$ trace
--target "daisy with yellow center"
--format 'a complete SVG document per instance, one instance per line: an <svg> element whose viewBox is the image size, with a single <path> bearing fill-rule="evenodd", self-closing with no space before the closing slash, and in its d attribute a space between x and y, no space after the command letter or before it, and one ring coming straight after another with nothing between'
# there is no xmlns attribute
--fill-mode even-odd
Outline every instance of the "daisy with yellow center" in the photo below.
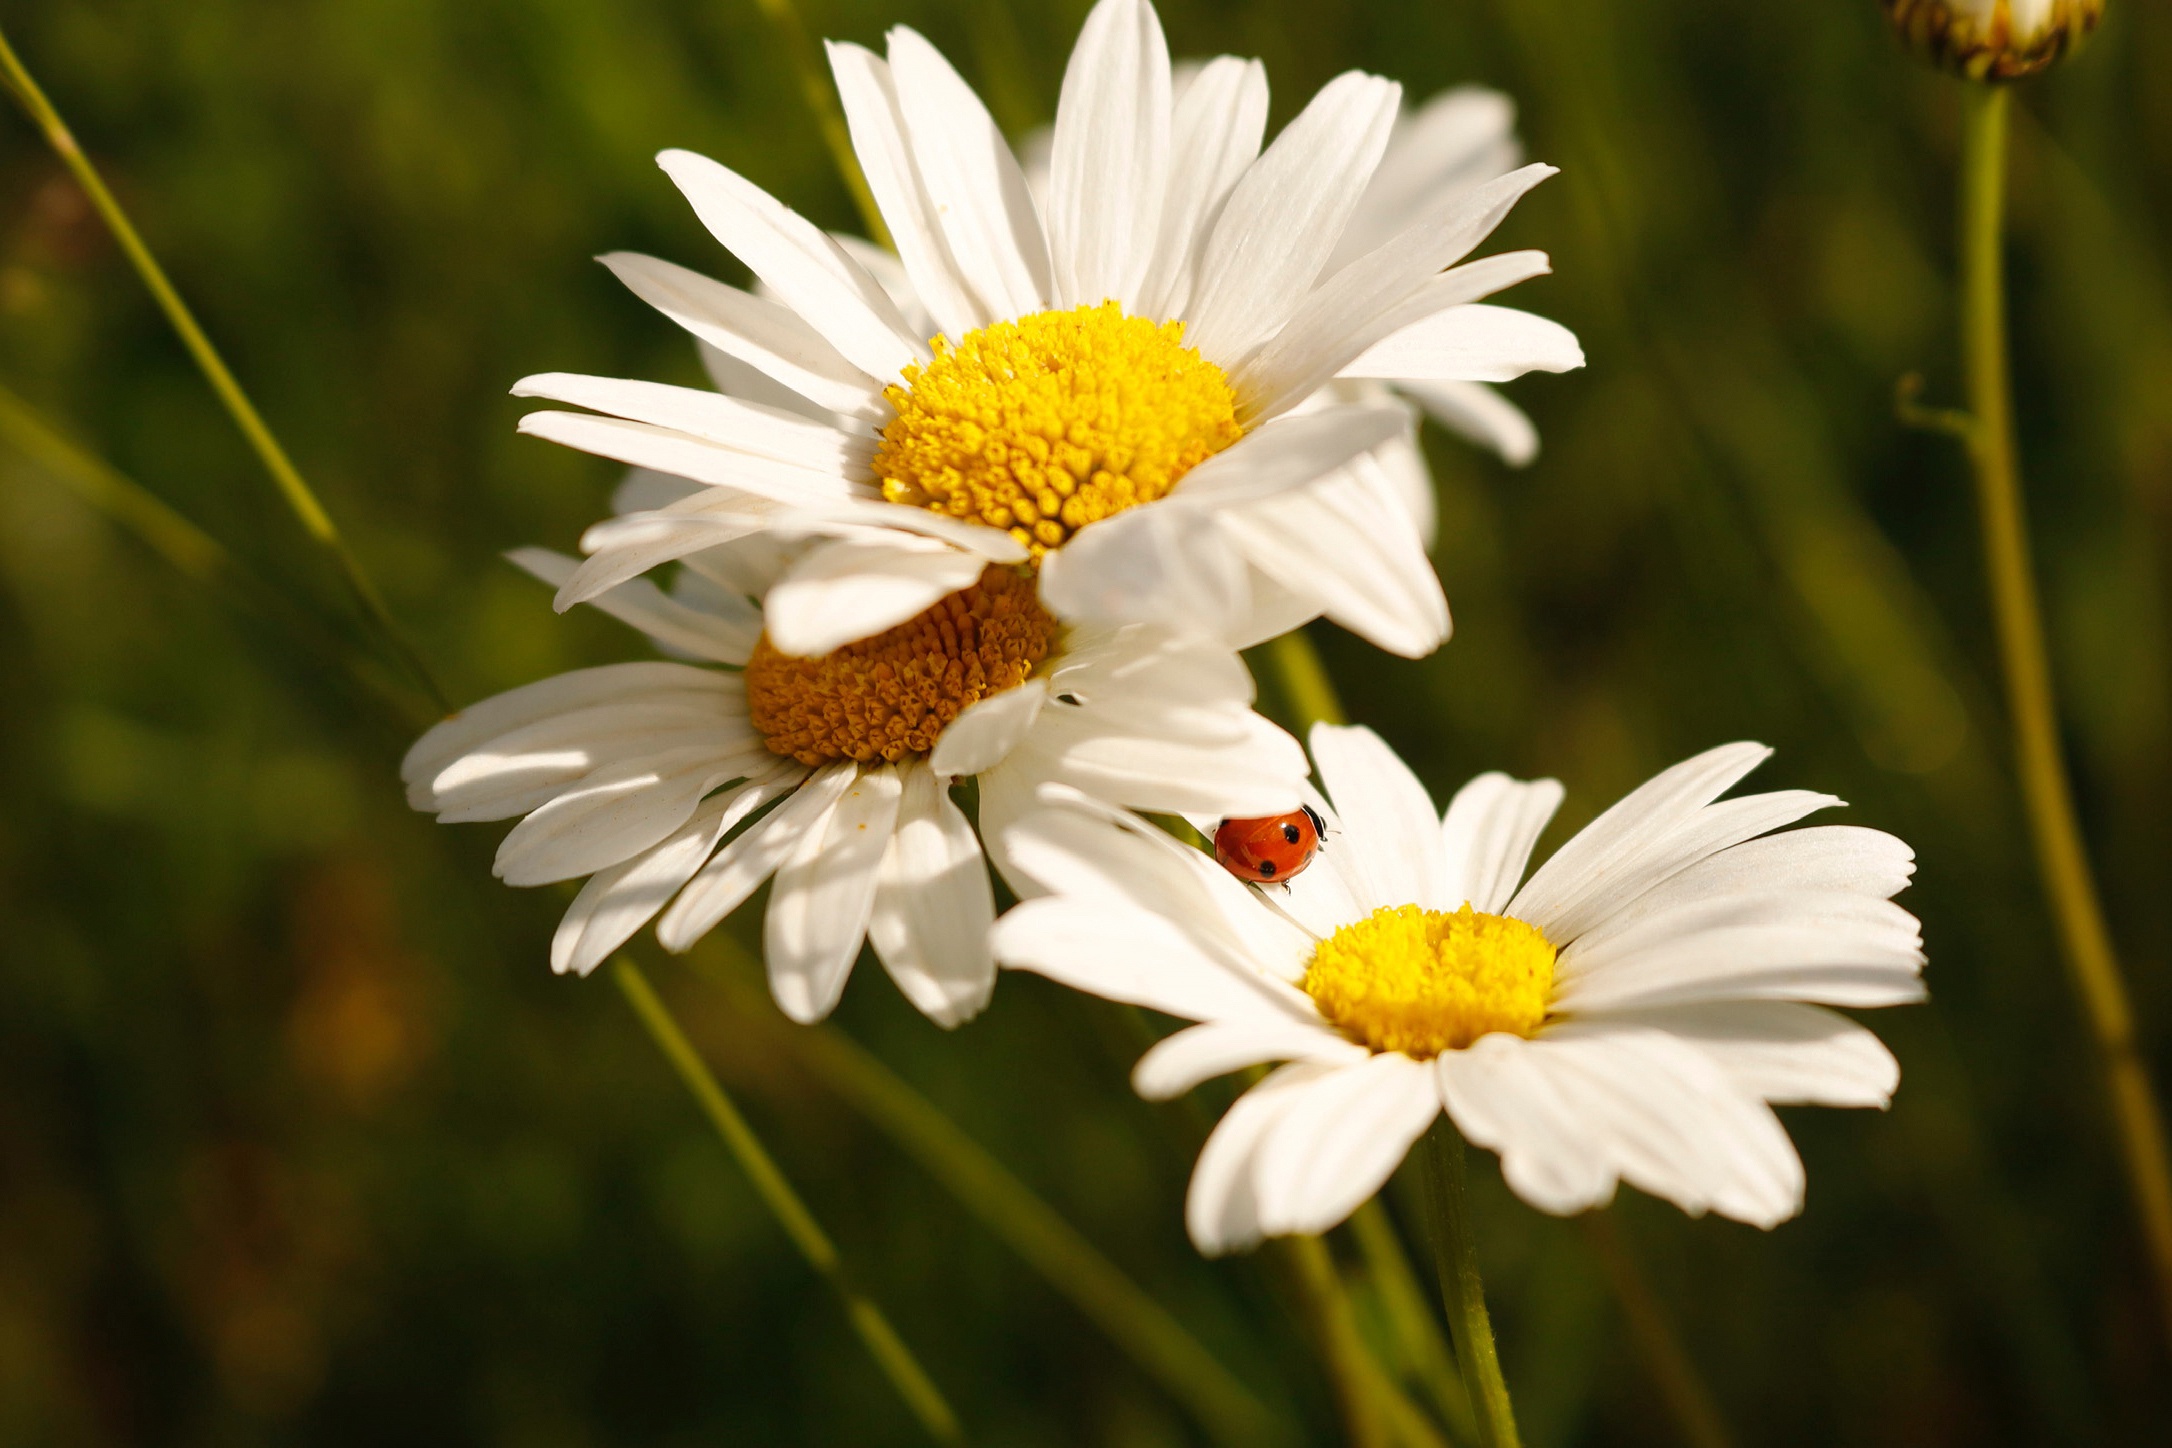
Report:
<svg viewBox="0 0 2172 1448"><path fill-rule="evenodd" d="M1923 998L1917 922L1889 900L1912 876L1913 855L1899 839L1870 829L1826 826L1771 833L1839 800L1802 790L1719 798L1771 752L1753 743L1723 746L1662 772L1577 833L1525 880L1526 861L1563 796L1558 784L1480 775L1439 815L1418 780L1370 730L1321 726L1312 735L1328 829L1312 867L1283 886L1245 886L1196 849L1057 786L1003 840L1013 870L1041 888L995 927L997 959L1083 990L1197 1022L1155 1045L1133 1074L1141 1094L1163 1099L1225 1072L1281 1062L1226 1113L1198 1159L1186 1209L1192 1239L1209 1254L1244 1248L1266 1236L1327 1231L1378 1190L1443 1110L1468 1140L1499 1152L1506 1182L1535 1207L1563 1215L1604 1204L1624 1180L1681 1205L1770 1228L1802 1208L1804 1170L1771 1104L1886 1105L1899 1070L1876 1036L1828 1008L1891 1006Z"/></svg>
<svg viewBox="0 0 2172 1448"><path fill-rule="evenodd" d="M565 673L483 701L428 731L403 762L411 803L449 822L523 817L498 850L497 873L513 886L587 878L552 942L554 969L586 974L652 919L666 948L685 950L774 877L763 932L772 990L788 1016L812 1022L835 1006L865 940L915 1006L946 1027L970 1018L987 1002L996 974L987 939L995 910L982 846L950 786L976 780L980 828L999 834L1053 784L1120 808L1254 814L1295 805L1305 768L1297 742L1251 711L1252 681L1235 655L1217 645L1145 628L1063 625L1040 606L1030 575L1017 564L985 564L976 578L884 632L812 659L783 650L763 627L763 606L803 560L807 547L760 535L687 556L673 592L636 578L591 600L689 662L626 663ZM543 550L521 550L513 560L548 583L563 584L578 562ZM623 498L636 511L669 501L686 487L636 474Z"/></svg>
<svg viewBox="0 0 2172 1448"><path fill-rule="evenodd" d="M1370 455L1408 439L1409 411L1384 395L1346 402L1326 391L1339 376L1458 383L1582 365L1575 339L1553 323L1479 300L1548 268L1537 251L1464 261L1548 167L1535 165L1451 190L1402 169L1392 229L1367 197L1401 110L1399 86L1358 72L1336 78L1265 148L1266 78L1259 63L1223 56L1176 84L1157 16L1146 0L1102 0L1088 17L1063 85L1044 194L1039 200L985 108L939 53L910 28L892 30L885 55L839 43L829 53L856 152L898 250L827 235L720 163L679 150L659 157L705 225L757 278L750 292L651 257L605 257L628 287L702 340L722 393L561 373L525 379L515 391L590 410L531 414L524 431L703 485L671 506L594 528L558 602L569 607L676 557L758 532L819 540L769 602L765 626L780 650L811 657L903 623L997 564L1024 567L1049 613L1067 622L1143 623L1243 646L1326 612L1388 649L1415 657L1446 638L1449 617L1417 517Z"/></svg>

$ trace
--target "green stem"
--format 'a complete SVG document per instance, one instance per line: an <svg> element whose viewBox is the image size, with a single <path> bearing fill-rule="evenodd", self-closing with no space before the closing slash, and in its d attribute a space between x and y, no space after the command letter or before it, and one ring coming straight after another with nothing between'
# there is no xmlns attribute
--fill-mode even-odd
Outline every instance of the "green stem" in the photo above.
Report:
<svg viewBox="0 0 2172 1448"><path fill-rule="evenodd" d="M635 964L622 956L615 963L615 977L637 1015L704 1111L774 1217L808 1263L834 1289L856 1333L931 1438L946 1445L965 1441L955 1413L878 1307L850 1280L836 1246L812 1215Z"/></svg>
<svg viewBox="0 0 2172 1448"><path fill-rule="evenodd" d="M756 0L771 23L795 71L804 100L860 214L869 239L885 247L892 246L892 238L871 191L853 147L848 126L814 42L792 0Z"/></svg>
<svg viewBox="0 0 2172 1448"><path fill-rule="evenodd" d="M1463 1138L1444 1116L1428 1134L1428 1183L1437 1229L1436 1251L1443 1295L1465 1384L1476 1415L1480 1448L1518 1448L1519 1441L1509 1396L1502 1374L1484 1295L1468 1211Z"/></svg>
<svg viewBox="0 0 2172 1448"><path fill-rule="evenodd" d="M1386 1208L1376 1199L1361 1206L1350 1219L1351 1231L1409 1370L1424 1386L1457 1441L1474 1441L1477 1431L1471 1403L1451 1349L1427 1301L1412 1264Z"/></svg>
<svg viewBox="0 0 2172 1448"><path fill-rule="evenodd" d="M2002 258L2004 193L2010 93L2005 87L1975 84L1964 87L1959 233L1962 298L1961 336L1973 422L1968 446L1976 477L1988 587L1991 593L2019 781L2041 879L2072 979L2101 1057L2116 1132L2159 1295L2161 1327L2172 1336L2172 1160L2160 1107L2136 1038L2132 1010L2083 843L2064 763L2048 652L2030 556L2013 421Z"/></svg>
<svg viewBox="0 0 2172 1448"><path fill-rule="evenodd" d="M410 645L335 524L276 439L64 121L0 30L0 77L80 185L309 536L331 555L352 595L397 662L415 677L443 710L451 705L415 649Z"/></svg>
<svg viewBox="0 0 2172 1448"><path fill-rule="evenodd" d="M697 956L743 1023L773 1039L913 1158L975 1216L1070 1301L1193 1415L1214 1441L1232 1446L1289 1442L1290 1430L1173 1317L1096 1249L1041 1198L887 1066L836 1030L778 1027L766 999L752 983L754 964L737 942L717 933L712 948L735 956L727 970Z"/></svg>
<svg viewBox="0 0 2172 1448"><path fill-rule="evenodd" d="M1268 657L1275 667L1284 703L1300 736L1315 723L1341 724L1348 722L1334 686L1308 634L1301 628L1278 636L1265 647Z"/></svg>
<svg viewBox="0 0 2172 1448"><path fill-rule="evenodd" d="M1589 1212L1580 1220L1619 1301L1633 1341L1690 1448L1731 1448L1731 1440L1712 1394L1699 1376L1655 1292L1619 1235L1608 1211Z"/></svg>
<svg viewBox="0 0 2172 1448"><path fill-rule="evenodd" d="M1386 1382L1364 1342L1346 1289L1325 1241L1314 1236L1294 1236L1276 1240L1275 1248L1282 1256L1302 1300L1333 1382L1351 1448L1384 1448L1388 1441L1388 1423L1380 1389Z"/></svg>

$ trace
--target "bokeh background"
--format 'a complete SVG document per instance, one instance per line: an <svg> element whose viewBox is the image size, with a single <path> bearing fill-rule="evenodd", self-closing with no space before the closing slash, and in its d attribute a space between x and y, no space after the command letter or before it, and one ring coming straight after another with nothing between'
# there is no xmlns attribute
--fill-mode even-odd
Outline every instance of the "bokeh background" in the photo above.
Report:
<svg viewBox="0 0 2172 1448"><path fill-rule="evenodd" d="M2009 779L1964 466L1951 443L1895 424L1894 379L1920 367L1934 399L1954 395L1950 227L1957 93L1894 48L1871 0L1167 0L1174 51L1263 56L1281 118L1345 66L1396 75L1415 97L1474 81L1515 96L1531 154L1565 171L1519 208L1498 244L1548 248L1557 273L1516 296L1579 331L1589 370L1514 384L1546 444L1522 473L1430 433L1457 639L1424 663L1393 661L1326 626L1314 633L1353 714L1383 731L1441 796L1483 767L1565 779L1564 831L1661 764L1735 736L1779 746L1764 783L1824 787L1916 845L1934 1003L1875 1018L1905 1067L1891 1113L1786 1112L1810 1171L1808 1212L1769 1235L1624 1194L1611 1213L1743 1444L2161 1442L2172 1386L2086 1043L2041 908ZM487 871L499 827L441 828L405 810L393 770L410 733L294 642L194 586L13 450L0 457L0 1443L913 1444L921 1438L607 982L552 978L545 949L563 894L502 889ZM588 259L625 247L736 275L649 159L666 145L707 151L831 226L854 221L770 29L750 0L6 0L0 14L461 702L567 667L636 656L639 642L601 618L567 617L496 555L526 541L568 548L615 481L606 463L514 435L513 379L555 369L699 381L689 342ZM2020 97L2013 243L2021 433L2074 768L2151 1055L2172 1074L2172 669L2172 85L2172 9L2117 0L2092 46ZM1169 1446L1200 1441L1173 1403L696 967L670 961L651 973L983 1444ZM982 1021L946 1037L864 970L836 1018L1144 1281L1313 1441L1333 1440L1334 1410L1275 1280L1259 1261L1200 1262L1180 1233L1189 1123L1125 1089L1135 1039L1115 1013L1029 978L1008 979ZM326 618L340 606L323 568L63 171L12 112L0 120L0 379ZM1475 1187L1507 1370L1533 1447L1678 1442L1585 1232L1515 1203L1485 1158ZM1045 121L1085 0L806 0L815 33L869 41L905 20L943 45L1015 134Z"/></svg>

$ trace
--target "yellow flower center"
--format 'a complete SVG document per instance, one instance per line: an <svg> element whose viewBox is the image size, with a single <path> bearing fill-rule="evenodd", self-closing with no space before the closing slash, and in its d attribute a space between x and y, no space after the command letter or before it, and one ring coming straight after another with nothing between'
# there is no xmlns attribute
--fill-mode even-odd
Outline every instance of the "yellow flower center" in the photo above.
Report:
<svg viewBox="0 0 2172 1448"><path fill-rule="evenodd" d="M840 759L897 761L907 755L929 753L943 730L972 702L1021 685L1049 652L1059 625L1037 602L1035 580L1016 569L990 566L975 585L946 597L908 622L819 658L790 657L774 649L765 633L757 643L744 674L749 717L771 751L813 766Z"/></svg>
<svg viewBox="0 0 2172 1448"><path fill-rule="evenodd" d="M1487 1033L1500 1031L1532 1037L1545 1019L1557 951L1534 926L1512 918L1475 911L1467 904L1455 912L1426 910L1414 905L1378 909L1365 919L1342 927L1320 944L1301 984L1325 1016L1349 1035L1379 1052L1398 1052L1422 1059L1469 1046Z"/></svg>
<svg viewBox="0 0 2172 1448"><path fill-rule="evenodd" d="M1221 369L1182 344L1182 324L1127 316L1114 301L1038 314L974 330L954 346L938 336L931 363L904 369L905 385L885 389L897 417L885 428L874 466L886 499L1007 530L1038 558L1090 523L1166 495L1193 466L1239 439L1234 394Z"/></svg>

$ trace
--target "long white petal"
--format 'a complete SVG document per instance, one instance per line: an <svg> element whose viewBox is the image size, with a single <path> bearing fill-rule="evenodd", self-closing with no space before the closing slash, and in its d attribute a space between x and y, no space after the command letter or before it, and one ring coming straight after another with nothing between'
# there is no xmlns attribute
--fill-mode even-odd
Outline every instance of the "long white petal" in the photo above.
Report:
<svg viewBox="0 0 2172 1448"><path fill-rule="evenodd" d="M885 291L824 232L728 168L708 158L683 150L666 150L657 162L671 176L710 231L774 291L782 302L829 341L840 354L881 384L899 382L903 368L929 356L923 340L915 338Z"/></svg>
<svg viewBox="0 0 2172 1448"><path fill-rule="evenodd" d="M651 919L709 858L723 836L761 806L796 787L804 772L795 766L709 797L679 831L629 861L594 874L581 890L563 918L553 938L551 956L554 972L586 975Z"/></svg>
<svg viewBox="0 0 2172 1448"><path fill-rule="evenodd" d="M1351 1066L1366 1060L1367 1049L1313 1023L1245 1020L1194 1025L1159 1040L1136 1064L1131 1079L1135 1090L1148 1100L1170 1100L1209 1080L1236 1070L1272 1062L1308 1061Z"/></svg>
<svg viewBox="0 0 2172 1448"><path fill-rule="evenodd" d="M710 442L677 429L612 417L559 412L526 414L519 423L520 432L634 465L766 498L785 505L819 508L871 496L866 488L848 480L841 470L818 470Z"/></svg>
<svg viewBox="0 0 2172 1448"><path fill-rule="evenodd" d="M827 49L853 143L870 188L916 291L940 330L955 339L990 320L961 278L934 204L921 180L888 62L857 45L829 41Z"/></svg>
<svg viewBox="0 0 2172 1448"><path fill-rule="evenodd" d="M721 754L714 743L690 746L601 768L525 817L507 836L496 855L495 873L511 886L537 885L583 876L619 863L679 830L705 793L727 780L750 772L742 757Z"/></svg>
<svg viewBox="0 0 2172 1448"><path fill-rule="evenodd" d="M1885 1108L1898 1084L1900 1071L1897 1061L1875 1034L1845 1017L1821 1007L1784 1001L1745 1001L1669 1007L1608 1017L1666 1033L1690 1043L1717 1063L1743 1089L1773 1103Z"/></svg>
<svg viewBox="0 0 2172 1448"><path fill-rule="evenodd" d="M657 642L697 657L734 665L746 664L761 628L760 618L749 606L725 616L696 609L666 595L649 580L635 578L590 600L598 609L642 631ZM524 547L507 553L508 560L555 588L568 582L578 570L579 560L546 549Z"/></svg>
<svg viewBox="0 0 2172 1448"><path fill-rule="evenodd" d="M1171 119L1170 61L1158 17L1147 0L1100 0L1088 17L1065 70L1053 135L1046 216L1055 304L1060 307L1092 305L1114 298L1135 314L1138 287L1153 256L1170 165Z"/></svg>
<svg viewBox="0 0 2172 1448"><path fill-rule="evenodd" d="M842 475L863 473L871 466L876 446L872 438L850 436L794 413L710 391L635 380L549 372L524 378L511 388L511 396L543 398L691 434L714 443L820 473Z"/></svg>
<svg viewBox="0 0 2172 1448"><path fill-rule="evenodd" d="M1256 1159L1262 1137L1324 1079L1343 1067L1304 1062L1282 1067L1243 1094L1215 1127L1199 1156L1186 1195L1186 1221L1189 1234L1200 1251L1212 1257L1251 1247L1263 1237L1259 1202L1254 1189Z"/></svg>
<svg viewBox="0 0 2172 1448"><path fill-rule="evenodd" d="M878 634L923 613L941 599L976 583L988 563L984 558L935 540L894 533L888 537L838 539L815 547L793 565L773 587L765 601L765 619L771 643L782 653L803 657L823 656L843 645Z"/></svg>
<svg viewBox="0 0 2172 1448"><path fill-rule="evenodd" d="M1330 273L1374 248L1428 212L1451 206L1475 185L1515 169L1521 157L1515 134L1515 107L1507 96L1481 87L1464 86L1437 95L1399 118L1388 146L1328 268Z"/></svg>
<svg viewBox="0 0 2172 1448"><path fill-rule="evenodd" d="M1557 322L1517 309L1477 303L1449 307L1391 333L1340 368L1339 376L1505 383L1532 371L1562 372L1585 366L1585 356L1574 334Z"/></svg>
<svg viewBox="0 0 2172 1448"><path fill-rule="evenodd" d="M1348 71L1325 86L1236 183L1200 258L1185 340L1221 366L1232 366L1291 317L1330 256L1385 146L1400 98L1400 87L1377 77Z"/></svg>
<svg viewBox="0 0 2172 1448"><path fill-rule="evenodd" d="M962 277L977 296L984 320L1018 317L1046 309L1053 294L1047 246L1023 175L1006 141L978 97L930 42L906 26L888 32L888 55L894 87L922 182Z"/></svg>
<svg viewBox="0 0 2172 1448"><path fill-rule="evenodd" d="M636 253L612 253L599 258L630 290L699 339L752 366L793 391L838 414L873 421L889 414L876 379L848 360L826 338L790 308L669 262Z"/></svg>
<svg viewBox="0 0 2172 1448"><path fill-rule="evenodd" d="M1338 1071L1303 1091L1301 1098L1265 1133L1254 1159L1254 1186L1262 1228L1270 1235L1320 1234L1341 1223L1384 1185L1416 1140L1441 1113L1441 1101L1429 1065L1396 1053L1382 1053Z"/></svg>
<svg viewBox="0 0 2172 1448"><path fill-rule="evenodd" d="M899 766L902 788L894 832L881 866L867 935L889 974L912 1003L939 1026L954 1027L978 1014L992 995L997 969L988 937L995 918L993 895L981 849L966 818L949 797L945 781L924 763L912 760Z"/></svg>
<svg viewBox="0 0 2172 1448"><path fill-rule="evenodd" d="M802 1024L822 1019L835 1007L866 934L882 865L895 829L902 787L895 765L863 768L844 790L819 831L809 828L792 855L779 866L765 918L765 950L772 993L783 1013Z"/></svg>
<svg viewBox="0 0 2172 1448"><path fill-rule="evenodd" d="M1374 908L1415 904L1427 908L1452 909L1461 903L1437 897L1444 875L1439 817L1423 785L1383 740L1368 727L1315 724L1309 742L1324 787L1346 829L1337 847L1354 863Z"/></svg>
<svg viewBox="0 0 2172 1448"><path fill-rule="evenodd" d="M1567 910L1603 886L1620 860L1682 823L1770 757L1772 751L1759 743L1739 742L1714 748L1661 772L1616 803L1583 828L1533 874L1508 905L1509 912L1542 929L1557 945L1568 943L1553 931Z"/></svg>
<svg viewBox="0 0 2172 1448"><path fill-rule="evenodd" d="M718 851L680 894L658 922L657 939L668 951L684 952L748 898L780 866L812 828L828 817L839 796L857 778L858 766L848 759L827 765L815 771L776 808Z"/></svg>
<svg viewBox="0 0 2172 1448"><path fill-rule="evenodd" d="M1193 1020L1304 1023L1309 1004L1283 984L1222 962L1196 937L1164 917L1142 909L1093 903L1076 897L1053 896L1027 900L998 919L992 937L994 952L1004 966L1031 971L1088 994ZM1016 850L1015 833L1007 842Z"/></svg>
<svg viewBox="0 0 2172 1448"><path fill-rule="evenodd" d="M1268 90L1265 68L1257 61L1222 55L1203 65L1175 104L1168 188L1153 258L1139 292L1141 313L1158 320L1180 315L1190 295L1195 263L1232 188L1258 155L1268 114Z"/></svg>
<svg viewBox="0 0 2172 1448"><path fill-rule="evenodd" d="M1539 836L1560 805L1564 792L1558 780L1518 781L1497 771L1471 779L1454 797L1441 823L1443 875L1439 898L1450 903L1466 899L1476 911L1498 914L1513 895Z"/></svg>
<svg viewBox="0 0 2172 1448"><path fill-rule="evenodd" d="M1528 416L1517 406L1483 383L1396 379L1396 389L1418 403L1431 418L1453 433L1497 453L1511 467L1525 467L1536 458L1539 448L1538 432Z"/></svg>

